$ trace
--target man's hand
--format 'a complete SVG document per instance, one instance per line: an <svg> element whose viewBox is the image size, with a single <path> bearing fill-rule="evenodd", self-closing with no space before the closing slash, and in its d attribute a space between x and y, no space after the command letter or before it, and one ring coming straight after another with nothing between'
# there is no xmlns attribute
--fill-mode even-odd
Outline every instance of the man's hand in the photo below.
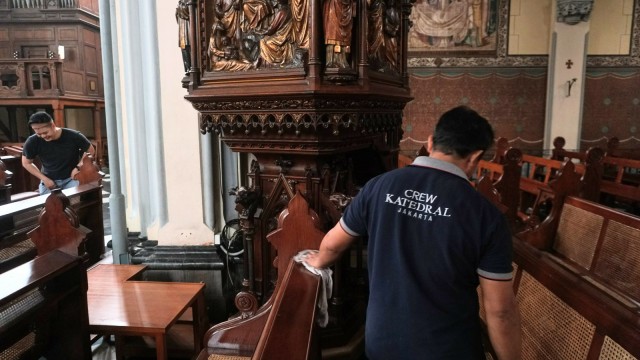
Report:
<svg viewBox="0 0 640 360"><path fill-rule="evenodd" d="M80 171L78 166L76 166L72 171L70 177L75 180L76 180L76 176L78 175Z"/></svg>
<svg viewBox="0 0 640 360"><path fill-rule="evenodd" d="M320 268L320 265L318 257L318 253L314 252L315 253L308 253L310 254L306 255L305 260L307 263L308 264L316 268Z"/></svg>
<svg viewBox="0 0 640 360"><path fill-rule="evenodd" d="M46 178L42 180L44 184L47 188L51 190L55 188L56 186L55 182L52 180L48 178Z"/></svg>

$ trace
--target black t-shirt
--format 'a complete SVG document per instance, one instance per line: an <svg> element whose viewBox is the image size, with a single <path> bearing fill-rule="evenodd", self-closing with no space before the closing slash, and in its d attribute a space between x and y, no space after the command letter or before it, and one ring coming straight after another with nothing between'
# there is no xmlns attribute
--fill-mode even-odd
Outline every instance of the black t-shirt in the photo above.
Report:
<svg viewBox="0 0 640 360"><path fill-rule="evenodd" d="M70 178L71 172L81 158L82 154L88 150L90 146L89 140L81 133L73 129L62 128L61 136L56 140L46 141L34 134L29 137L25 142L23 149L23 154L28 160L34 160L37 156L42 164L41 172L52 180L61 180Z"/></svg>

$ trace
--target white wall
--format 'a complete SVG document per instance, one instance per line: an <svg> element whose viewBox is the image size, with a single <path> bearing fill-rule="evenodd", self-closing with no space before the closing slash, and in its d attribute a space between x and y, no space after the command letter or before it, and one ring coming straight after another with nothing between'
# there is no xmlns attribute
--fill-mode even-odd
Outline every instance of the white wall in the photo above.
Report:
<svg viewBox="0 0 640 360"><path fill-rule="evenodd" d="M197 111L183 97L188 93L181 85L184 72L181 54L178 44L178 27L174 15L177 1L157 1L158 51L160 55L159 63L160 69L162 126L163 130L164 158L166 173L167 198L169 215L169 222L158 231L158 240L162 245L201 244L213 242L213 232L203 224L203 209L199 143L200 137Z"/></svg>
<svg viewBox="0 0 640 360"><path fill-rule="evenodd" d="M126 203L126 223L129 231L140 231L148 236L148 240L158 240L160 245L196 245L214 243L214 233L203 223L203 197L200 161L198 115L189 102L183 98L188 92L180 86L184 73L180 50L177 45L178 29L174 14L177 1L155 1L155 14L133 14L137 16L156 16L157 44L152 44L157 48L158 59L145 59L149 52L138 51L142 48L149 49L149 45L137 43L150 36L137 36L129 31L139 31L144 25L132 18L132 14L123 14L123 3L128 7L141 6L135 10L148 8L148 2L126 3L119 1L117 5L117 13L120 96L118 100L121 108L119 123L122 133L121 143L123 175ZM150 190L150 184L155 181L154 176L164 176L165 199L160 199ZM150 66L154 60L158 61L157 81L145 78L138 67ZM149 136L153 133L162 134L162 154L151 153ZM166 222L161 217L153 206L165 206L167 211ZM135 151L143 151L147 162L134 161L141 158ZM124 15L130 16L130 29L125 26ZM157 84L157 89L142 88L153 82ZM126 54L128 44L133 44L133 54ZM154 93L159 94L159 99L149 97ZM155 102L159 108L156 115Z"/></svg>

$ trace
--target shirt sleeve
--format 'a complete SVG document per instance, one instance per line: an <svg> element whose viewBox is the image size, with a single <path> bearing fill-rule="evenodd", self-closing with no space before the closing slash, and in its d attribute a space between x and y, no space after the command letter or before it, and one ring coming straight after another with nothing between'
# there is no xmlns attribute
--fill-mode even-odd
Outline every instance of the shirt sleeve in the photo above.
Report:
<svg viewBox="0 0 640 360"><path fill-rule="evenodd" d="M91 142L80 132L77 132L76 140L80 149L84 152L87 152L90 146L91 146Z"/></svg>
<svg viewBox="0 0 640 360"><path fill-rule="evenodd" d="M493 280L509 280L513 278L512 255L512 238L504 216L499 213L492 229L488 233L487 245L481 257L479 266L477 271L479 276Z"/></svg>
<svg viewBox="0 0 640 360"><path fill-rule="evenodd" d="M36 156L36 152L34 139L32 137L28 137L23 146L22 153L23 156L30 160L34 160Z"/></svg>
<svg viewBox="0 0 640 360"><path fill-rule="evenodd" d="M368 205L370 196L375 178L366 183L365 185L353 199L346 209L340 221L342 228L349 234L353 236L360 236L367 235L367 220L369 208Z"/></svg>

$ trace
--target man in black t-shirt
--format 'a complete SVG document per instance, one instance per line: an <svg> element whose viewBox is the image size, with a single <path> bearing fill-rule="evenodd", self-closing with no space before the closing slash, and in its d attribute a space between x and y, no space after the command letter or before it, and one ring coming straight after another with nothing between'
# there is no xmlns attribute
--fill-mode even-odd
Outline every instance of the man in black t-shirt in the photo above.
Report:
<svg viewBox="0 0 640 360"><path fill-rule="evenodd" d="M23 147L22 166L30 173L40 179L39 194L49 193L51 189L58 188L64 189L78 186L80 181L74 180L87 154L93 155L95 151L88 139L81 133L75 130L57 127L50 115L45 112L37 112L30 117L28 123L34 132L25 142ZM42 167L38 168L33 162L37 158L41 161Z"/></svg>

